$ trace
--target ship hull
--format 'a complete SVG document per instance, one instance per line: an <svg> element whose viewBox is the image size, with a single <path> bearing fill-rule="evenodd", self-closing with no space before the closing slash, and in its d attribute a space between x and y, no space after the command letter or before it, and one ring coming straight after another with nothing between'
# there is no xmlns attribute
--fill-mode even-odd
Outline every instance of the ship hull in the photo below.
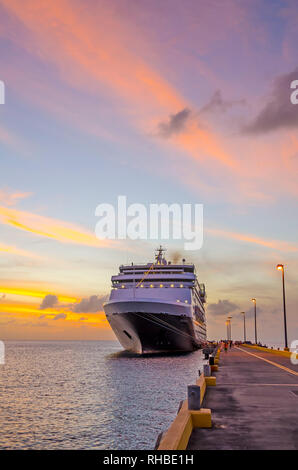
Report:
<svg viewBox="0 0 298 470"><path fill-rule="evenodd" d="M192 351L201 347L203 343L196 335L193 320L189 313L189 307L179 306L175 305L149 302L113 302L105 304L104 309L108 320L121 345L127 350L138 354L153 353L180 352L187 352Z"/></svg>

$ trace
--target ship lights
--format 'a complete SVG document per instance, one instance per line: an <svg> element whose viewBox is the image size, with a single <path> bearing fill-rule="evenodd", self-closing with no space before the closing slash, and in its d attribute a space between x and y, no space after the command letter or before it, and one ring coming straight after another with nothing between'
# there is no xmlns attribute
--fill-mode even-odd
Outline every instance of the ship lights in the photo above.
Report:
<svg viewBox="0 0 298 470"><path fill-rule="evenodd" d="M180 284L180 288L183 288L183 284Z"/></svg>
<svg viewBox="0 0 298 470"><path fill-rule="evenodd" d="M160 284L161 289L163 286L164 288L163 284Z"/></svg>
<svg viewBox="0 0 298 470"><path fill-rule="evenodd" d="M152 284L149 286L152 288L155 286Z"/></svg>
<svg viewBox="0 0 298 470"><path fill-rule="evenodd" d="M174 287L174 284L171 284L170 287Z"/></svg>

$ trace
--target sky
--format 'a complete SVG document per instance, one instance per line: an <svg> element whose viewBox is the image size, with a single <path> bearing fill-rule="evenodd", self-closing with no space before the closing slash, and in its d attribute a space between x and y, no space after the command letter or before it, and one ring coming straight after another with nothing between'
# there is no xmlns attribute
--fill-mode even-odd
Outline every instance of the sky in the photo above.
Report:
<svg viewBox="0 0 298 470"><path fill-rule="evenodd" d="M186 0L182 2L177 0L98 0L0 0L0 79L5 85L5 104L0 104L0 335L2 340L99 340L115 338L104 316L102 305L110 291L110 279L121 264L153 260L156 240L100 240L95 237L95 209L99 203L116 204L118 195L126 195L129 203L177 203L204 204L204 242L201 250L183 251L183 241L164 242L169 260L177 254L196 264L199 281L206 283L208 339L225 338L227 315L232 316L232 337L242 339L242 310L247 314L247 338L253 340L254 331L252 297L257 298L258 336L262 342L284 345L281 273L275 269L276 263L284 263L285 269L289 341L298 339L297 288L298 248L297 233L298 107L290 102L290 83L298 78L297 46L298 40L298 6L296 0Z"/></svg>

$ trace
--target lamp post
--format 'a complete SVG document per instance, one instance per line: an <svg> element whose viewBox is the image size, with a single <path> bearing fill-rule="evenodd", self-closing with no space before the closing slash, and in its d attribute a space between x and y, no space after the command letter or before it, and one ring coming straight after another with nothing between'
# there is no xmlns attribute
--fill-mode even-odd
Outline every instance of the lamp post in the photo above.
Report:
<svg viewBox="0 0 298 470"><path fill-rule="evenodd" d="M226 323L227 329L227 340L229 340L229 320L226 320L225 325Z"/></svg>
<svg viewBox="0 0 298 470"><path fill-rule="evenodd" d="M276 266L277 270L282 270L282 276L283 294L283 303L284 319L284 323L285 341L285 350L288 350L288 345L287 330L286 311L285 291L285 285L284 270L284 266L283 264L279 264Z"/></svg>
<svg viewBox="0 0 298 470"><path fill-rule="evenodd" d="M257 299L253 298L251 300L254 304L254 310L255 326L255 344L257 344L257 328L256 313L256 300Z"/></svg>
<svg viewBox="0 0 298 470"><path fill-rule="evenodd" d="M228 317L229 327L229 331L230 335L229 333L229 338L227 339L232 340L231 327L231 322L232 316L230 316Z"/></svg>
<svg viewBox="0 0 298 470"><path fill-rule="evenodd" d="M244 326L244 342L246 342L246 327L245 316L245 312L241 312L242 316L243 314Z"/></svg>

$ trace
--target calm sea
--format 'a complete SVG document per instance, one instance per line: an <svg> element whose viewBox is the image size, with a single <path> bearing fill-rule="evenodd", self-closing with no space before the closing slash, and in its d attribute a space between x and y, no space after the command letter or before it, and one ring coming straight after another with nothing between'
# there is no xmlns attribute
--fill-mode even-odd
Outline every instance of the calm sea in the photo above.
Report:
<svg viewBox="0 0 298 470"><path fill-rule="evenodd" d="M6 342L5 365L0 365L0 449L152 449L159 433L167 428L176 415L180 400L186 398L187 384L193 384L203 363L201 350L183 355L140 357L132 356L123 352L119 343L112 341L46 341L42 342Z"/></svg>

